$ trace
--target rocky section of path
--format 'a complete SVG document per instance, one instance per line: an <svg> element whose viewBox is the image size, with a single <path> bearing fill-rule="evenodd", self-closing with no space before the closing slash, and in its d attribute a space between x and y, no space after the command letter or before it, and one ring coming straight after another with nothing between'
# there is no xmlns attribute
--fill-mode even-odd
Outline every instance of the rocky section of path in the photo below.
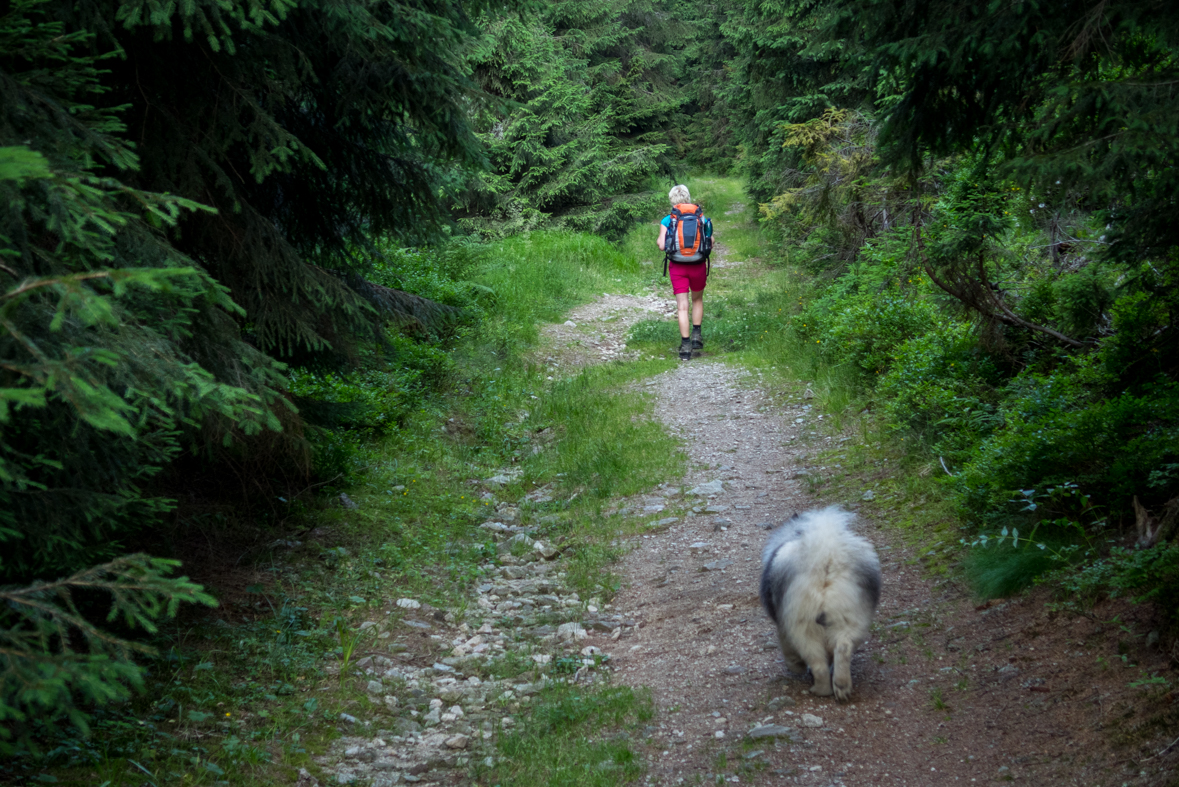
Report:
<svg viewBox="0 0 1179 787"><path fill-rule="evenodd" d="M543 326L542 333L546 356L544 360L553 372L562 366L575 368L615 360L633 360L640 357L638 352L627 350L626 337L631 327L640 321L675 316L675 302L668 286L665 293L655 293L643 296L603 294L601 298L572 310L564 323Z"/></svg>
<svg viewBox="0 0 1179 787"><path fill-rule="evenodd" d="M1149 699L1129 682L1166 666L1166 657L1145 640L1109 638L1109 625L1046 611L1044 595L977 607L954 583L927 578L917 551L863 517L857 527L877 545L884 571L884 593L871 641L853 657L854 694L848 705L809 694L809 678L786 676L771 624L758 604L760 551L769 528L811 505L802 485L810 471L806 454L850 438L819 437L818 416L803 402L783 408L772 405L747 374L718 363L686 363L646 384L658 399L657 412L685 441L696 469L683 489L663 489L635 510L655 519L665 506L689 506L689 515L635 539L622 567L628 585L614 602L623 615L642 621L633 641L620 648L615 664L624 683L652 688L658 709L658 728L649 740L651 784L740 782L827 785L938 785L1014 781L1058 785L1173 785L1175 758L1164 750L1179 719L1172 702ZM1113 625L1126 624L1136 608L1123 609Z"/></svg>
<svg viewBox="0 0 1179 787"><path fill-rule="evenodd" d="M411 598L396 599L385 616L361 624L362 643L348 671L367 694L355 713L340 714L341 735L317 761L331 784L353 784L386 787L402 783L441 784L467 783L475 764L494 765L494 736L514 727L537 693L553 680L592 684L609 670L610 652L633 637L639 623L596 599L582 599L565 584L563 545L533 538L548 518L535 509L550 500L540 489L515 502L497 501L495 516L480 526L498 541L498 557L482 565L488 580L474 589L474 596L452 609L438 609ZM526 665L509 679L484 679L503 658ZM499 489L506 479L496 475L480 483L487 490ZM304 771L298 787L316 787L320 781ZM484 491L484 498L495 500L493 492Z"/></svg>

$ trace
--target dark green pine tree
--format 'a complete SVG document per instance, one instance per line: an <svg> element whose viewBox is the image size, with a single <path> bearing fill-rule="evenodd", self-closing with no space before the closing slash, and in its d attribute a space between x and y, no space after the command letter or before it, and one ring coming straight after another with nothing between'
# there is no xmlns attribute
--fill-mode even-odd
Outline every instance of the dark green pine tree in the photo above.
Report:
<svg viewBox="0 0 1179 787"><path fill-rule="evenodd" d="M459 1L345 3L279 0L255 0L231 6L210 0L160 8L155 3L87 0L60 4L58 13L74 27L99 30L95 47L118 47L122 56L109 62L109 102L129 105L124 115L142 160L136 184L200 200L218 211L186 217L174 242L226 286L246 312L249 338L261 350L287 358L346 353L358 338L373 337L381 322L380 309L391 307L421 311L427 304L374 289L362 281L375 253L371 238L391 236L412 244L434 237L447 219L444 194L457 168L479 168L482 149L468 122L469 106L478 91L462 70L463 56L479 34ZM201 360L216 368L220 354L213 349Z"/></svg>
<svg viewBox="0 0 1179 787"><path fill-rule="evenodd" d="M173 565L126 551L174 508L177 496L201 495L211 473L236 471L242 505L274 499L273 476L305 484L307 465L298 416L284 395L283 360L347 358L353 347L379 337L390 314L428 319L436 306L365 281L378 237L410 242L433 236L446 221L447 192L462 170L482 166L481 146L468 121L478 90L462 71L467 51L481 34L459 2L196 1L182 4L105 0L18 0L0 9L0 402L0 709L5 723L66 713L80 723L74 699L117 699L138 674L129 659L136 647L91 625L72 599L75 592L93 602L110 593L112 615L149 630L151 618L173 613L179 600L209 601L190 582L165 578Z"/></svg>
<svg viewBox="0 0 1179 787"><path fill-rule="evenodd" d="M499 98L479 118L494 172L479 184L467 203L469 224L483 231L514 231L556 223L574 228L617 236L656 210L663 198L651 178L673 172L676 150L684 145L686 117L682 111L692 98L684 79L684 51L693 29L679 15L647 0L579 2L563 0L541 10L488 16L489 41L474 59L476 77L488 94Z"/></svg>
<svg viewBox="0 0 1179 787"><path fill-rule="evenodd" d="M64 718L85 729L84 704L127 698L129 686L143 683L131 656L151 649L97 627L81 610L98 613L105 597L108 616L126 629L154 632L158 617L174 615L180 601L214 603L187 578L168 578L176 563L125 552L120 539L168 509L171 501L146 493L144 483L183 448L180 432L206 422L246 434L277 428L280 378L275 364L241 339L235 319L241 312L221 287L167 241L166 233L185 212L208 210L190 200L133 188L120 178L134 173L138 158L119 134L125 130L116 112L94 108L103 97L101 60L80 54L90 36L49 21L39 0L11 3L0 19L0 255L0 601L0 753L26 744L30 721L43 726ZM233 385L219 381L182 349L197 329L238 357L242 373ZM9 585L34 577L53 577L23 588Z"/></svg>
<svg viewBox="0 0 1179 787"><path fill-rule="evenodd" d="M800 167L799 148L783 146L785 126L819 118L826 109L867 109L870 96L862 71L864 62L853 40L828 40L823 33L831 14L830 3L813 0L748 0L730 12L720 29L735 53L727 66L728 77L722 93L733 117L734 134L742 149L742 164L748 175L750 194L763 202L798 184L789 175Z"/></svg>

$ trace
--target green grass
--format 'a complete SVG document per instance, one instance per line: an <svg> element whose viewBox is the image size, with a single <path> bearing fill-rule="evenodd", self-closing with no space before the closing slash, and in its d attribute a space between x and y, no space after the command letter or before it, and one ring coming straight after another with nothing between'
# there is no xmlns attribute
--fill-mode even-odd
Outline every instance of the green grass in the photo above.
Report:
<svg viewBox="0 0 1179 787"><path fill-rule="evenodd" d="M1045 544L1046 548L1042 550L1032 543L1026 541L1020 547L1012 547L1009 543L974 546L968 550L963 562L966 576L976 595L981 599L1002 598L1012 596L1032 586L1037 578L1051 571L1068 565L1068 561L1057 557L1062 551L1078 542L1058 534L1040 532L1035 541Z"/></svg>
<svg viewBox="0 0 1179 787"><path fill-rule="evenodd" d="M544 691L518 729L501 732L497 742L499 754L493 767L477 773L480 783L500 785L545 785L549 787L606 787L635 781L646 770L633 744L641 735L641 727L653 717L653 705L648 694L623 687L593 689L574 686L558 686Z"/></svg>

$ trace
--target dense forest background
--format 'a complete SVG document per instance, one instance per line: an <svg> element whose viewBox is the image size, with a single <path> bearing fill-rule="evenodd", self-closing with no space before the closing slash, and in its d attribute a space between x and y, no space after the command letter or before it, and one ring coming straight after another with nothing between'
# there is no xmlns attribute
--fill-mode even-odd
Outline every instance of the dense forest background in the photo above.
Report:
<svg viewBox="0 0 1179 787"><path fill-rule="evenodd" d="M616 244L637 224L661 216L668 186L695 170L744 176L777 264L805 271L809 294L766 341L812 346L815 361L849 370L867 407L916 454L936 462L959 514L982 538L1021 532L1034 546L1009 545L1019 571L997 572L984 592L1011 592L1018 580L1067 564L1072 587L1133 594L1179 609L1179 204L1179 7L1167 2L957 4L856 0L722 4L612 0L534 4L435 2L192 2L13 0L0 8L0 542L0 748L22 750L56 718L86 725L85 711L142 683L141 640L184 602L214 603L198 583L172 576L197 537L232 543L275 531L321 490L347 488L365 442L399 430L443 395L471 394L454 365L475 339L526 341L494 332L494 314L505 295L471 273L492 266L488 243L553 229L594 233Z"/></svg>

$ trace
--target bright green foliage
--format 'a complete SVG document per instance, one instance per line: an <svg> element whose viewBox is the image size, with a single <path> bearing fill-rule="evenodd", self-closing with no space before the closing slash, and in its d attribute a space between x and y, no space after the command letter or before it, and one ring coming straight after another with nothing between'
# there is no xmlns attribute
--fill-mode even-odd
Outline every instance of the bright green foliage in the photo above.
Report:
<svg viewBox="0 0 1179 787"><path fill-rule="evenodd" d="M513 785L545 784L554 787L605 787L635 780L643 773L643 763L632 749L627 736L594 734L603 729L632 728L649 720L653 714L650 697L626 687L587 689L571 686L555 688L544 693L519 730L501 732L497 743L502 754L491 774L496 784Z"/></svg>
<svg viewBox="0 0 1179 787"><path fill-rule="evenodd" d="M1026 486L1041 488L1074 482L1111 512L1128 511L1135 494L1149 500L1158 500L1146 482L1152 471L1174 459L1179 441L1179 385L1164 381L1111 395L1091 371L1092 364L1082 364L1078 369L1062 368L1047 376L1024 374L1009 383L998 415L1004 426L980 445L956 482L970 510L1002 515L1015 490Z"/></svg>
<svg viewBox="0 0 1179 787"><path fill-rule="evenodd" d="M995 401L999 395L993 388L1000 379L994 358L978 352L978 335L968 322L951 321L940 324L934 329L906 341L896 348L893 362L887 372L880 377L876 387L888 422L898 428L915 432L931 447L932 452L957 466L1003 421L996 413Z"/></svg>
<svg viewBox="0 0 1179 787"><path fill-rule="evenodd" d="M1172 624L1179 621L1179 543L1173 542L1150 550L1134 550L1114 548L1109 555L1077 571L1062 572L1058 580L1074 602L1090 603L1104 595L1127 597L1137 603L1147 601L1154 602Z"/></svg>
<svg viewBox="0 0 1179 787"><path fill-rule="evenodd" d="M157 632L156 619L175 617L180 602L216 605L213 599L185 577L168 578L179 563L138 554L119 558L54 582L38 582L26 587L0 587L0 599L5 603L0 613L0 752L12 753L14 745L26 745L31 723L36 722L42 730L66 719L85 733L88 725L84 709L90 703L100 704L129 698L129 688L143 686L143 675L132 659L135 654L152 653L151 648L104 630L91 622L91 612L83 612L79 605L93 606L97 596L110 598L104 622L150 634Z"/></svg>

